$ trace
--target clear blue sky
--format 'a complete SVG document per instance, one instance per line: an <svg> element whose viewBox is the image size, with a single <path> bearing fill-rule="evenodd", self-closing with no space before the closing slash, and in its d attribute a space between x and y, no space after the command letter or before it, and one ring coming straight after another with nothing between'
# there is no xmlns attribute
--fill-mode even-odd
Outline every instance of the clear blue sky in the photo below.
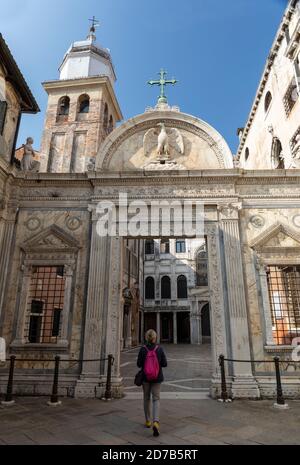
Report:
<svg viewBox="0 0 300 465"><path fill-rule="evenodd" d="M202 118L219 130L235 153L237 145L236 128L244 125L268 54L281 18L288 1L283 0L75 0L7 0L1 6L0 29L41 108L41 114L23 116L19 140L20 145L29 134L35 138L35 148L39 147L47 101L47 97L41 85L42 81L58 78L58 68L65 52L73 41L85 38L88 30L88 19L94 15L100 20L101 26L97 31L98 42L111 50L118 78L116 91L125 119L144 112L146 106L155 104L158 90L146 85L147 80L154 78L161 67L167 69L170 77L175 76L180 82L174 87L169 88L167 93L170 104L179 105L182 111Z"/></svg>

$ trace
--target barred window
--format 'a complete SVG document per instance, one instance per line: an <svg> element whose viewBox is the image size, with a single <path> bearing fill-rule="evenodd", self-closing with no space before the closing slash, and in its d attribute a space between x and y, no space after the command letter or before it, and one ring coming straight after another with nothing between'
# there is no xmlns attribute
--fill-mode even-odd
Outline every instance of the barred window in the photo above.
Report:
<svg viewBox="0 0 300 465"><path fill-rule="evenodd" d="M299 96L298 90L295 78L294 77L288 88L285 95L283 100L286 114L288 117L291 112Z"/></svg>
<svg viewBox="0 0 300 465"><path fill-rule="evenodd" d="M300 265L294 266L276 266L270 265L267 270L267 278L272 317L273 335L275 343L279 345L291 345L294 338L300 337Z"/></svg>
<svg viewBox="0 0 300 465"><path fill-rule="evenodd" d="M30 343L56 343L60 335L61 315L63 310L65 285L64 266L53 267L49 266L39 266L33 268L29 292L28 307L25 329L25 338Z"/></svg>

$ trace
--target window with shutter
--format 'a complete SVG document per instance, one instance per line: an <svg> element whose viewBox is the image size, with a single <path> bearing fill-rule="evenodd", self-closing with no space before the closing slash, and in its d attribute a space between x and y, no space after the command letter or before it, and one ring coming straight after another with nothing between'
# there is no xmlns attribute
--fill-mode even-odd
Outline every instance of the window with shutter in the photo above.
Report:
<svg viewBox="0 0 300 465"><path fill-rule="evenodd" d="M0 135L4 134L3 133L5 121L7 109L7 102L5 101L0 101Z"/></svg>

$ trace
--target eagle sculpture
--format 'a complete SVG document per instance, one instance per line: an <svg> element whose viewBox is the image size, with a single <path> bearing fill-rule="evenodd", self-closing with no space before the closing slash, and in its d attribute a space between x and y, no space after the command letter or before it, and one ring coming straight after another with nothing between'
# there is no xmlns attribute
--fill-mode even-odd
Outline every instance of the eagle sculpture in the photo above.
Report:
<svg viewBox="0 0 300 465"><path fill-rule="evenodd" d="M153 128L149 129L145 134L143 142L145 156L149 156L155 147L157 145L156 154L160 157L169 157L171 153L171 148L173 148L176 152L180 154L184 154L184 143L183 138L181 134L178 129L174 128L166 128L165 123L158 123L157 126L158 128Z"/></svg>

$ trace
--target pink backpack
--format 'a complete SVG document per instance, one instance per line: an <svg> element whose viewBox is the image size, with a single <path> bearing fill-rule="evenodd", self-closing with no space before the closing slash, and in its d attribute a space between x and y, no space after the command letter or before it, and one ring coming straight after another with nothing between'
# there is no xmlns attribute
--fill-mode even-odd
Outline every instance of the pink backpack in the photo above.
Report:
<svg viewBox="0 0 300 465"><path fill-rule="evenodd" d="M155 381L158 377L160 369L160 366L158 360L156 350L157 352L158 346L156 346L153 350L149 350L145 345L144 347L146 348L147 352L146 358L144 366L144 373L148 382Z"/></svg>

